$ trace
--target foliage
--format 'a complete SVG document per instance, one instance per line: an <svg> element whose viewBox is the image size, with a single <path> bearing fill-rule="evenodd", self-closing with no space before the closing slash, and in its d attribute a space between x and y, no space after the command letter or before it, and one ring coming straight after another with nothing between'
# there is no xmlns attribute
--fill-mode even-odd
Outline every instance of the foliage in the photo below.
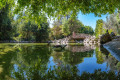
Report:
<svg viewBox="0 0 120 80"><path fill-rule="evenodd" d="M95 51L97 59L97 62L98 64L102 64L104 61L103 57L105 56L99 49L99 47L96 47Z"/></svg>
<svg viewBox="0 0 120 80"><path fill-rule="evenodd" d="M71 31L70 33L68 21L65 17L62 21L63 22L62 27L62 31L64 36L66 36L70 35Z"/></svg>
<svg viewBox="0 0 120 80"><path fill-rule="evenodd" d="M117 7L119 10L120 6L120 1L116 0L112 1L113 0L107 1L109 0L104 0L104 3L103 1L93 0L85 1L87 0L73 0L75 1L71 0L64 0L60 1L56 0L52 1L53 0L43 0L45 1L41 0L20 0L16 1L15 8L15 12L19 12L24 11L25 8L27 10L24 12L28 12L31 16L31 14L37 15L35 14L42 14L47 13L47 15L52 16L56 16L61 14L64 15L70 12L72 12L73 17L75 15L76 15L77 12L81 11L83 13L95 13L93 14L98 15L108 13L114 13L114 12L116 9ZM7 1L7 3L13 2L16 0L2 0L4 1L0 2L1 6L0 5L0 9L3 8Z"/></svg>
<svg viewBox="0 0 120 80"><path fill-rule="evenodd" d="M101 19L96 22L95 34L96 36L97 37L102 34L106 33L106 30L108 30L109 34L112 32L113 32L118 35L120 34L120 28L119 30L120 26L120 20L119 13L114 12L116 13L112 14L110 14L109 17L107 15L105 23L102 19L101 21Z"/></svg>
<svg viewBox="0 0 120 80"><path fill-rule="evenodd" d="M43 15L46 14L46 16L50 17L53 16L51 17L56 17L60 18L60 15L64 15L64 16L69 14L70 13L71 13L71 17L76 16L79 11L80 11L84 14L90 13L94 13L95 15L100 16L102 14L111 13L109 14L114 13L118 8L118 12L120 12L119 7L120 9L120 1L118 0L113 0L115 1L109 0L110 1L106 0L102 1L95 0L91 0L87 1L88 0L73 0L75 1L71 0L60 0L62 1L56 0L4 0L0 1L0 10L6 6L6 4L10 4L12 7L12 12L14 12L14 14L17 14L21 16L21 17L25 15L22 14L26 14L27 15L26 17L33 20L34 18L34 22L35 20L38 25L42 19L44 21L48 22L45 20L44 19Z"/></svg>
<svg viewBox="0 0 120 80"><path fill-rule="evenodd" d="M3 8L1 9L0 14L0 40L10 40L13 32L12 28L13 29L11 25L11 20L8 13L9 13L9 5L8 4Z"/></svg>
<svg viewBox="0 0 120 80"><path fill-rule="evenodd" d="M17 26L17 30L16 28L17 31L15 35L17 36L14 37L15 39L18 38L18 40L23 41L33 41L40 42L48 40L49 34L49 27L48 23L44 23L44 22L40 24L41 28L39 28L39 26L32 21L28 21L26 22L25 20L23 21L19 24Z"/></svg>
<svg viewBox="0 0 120 80"><path fill-rule="evenodd" d="M101 19L97 20L96 22L95 35L96 37L100 37L98 36L103 34L103 20Z"/></svg>
<svg viewBox="0 0 120 80"><path fill-rule="evenodd" d="M85 26L81 23L83 22L81 22L76 18L72 18L66 19L66 17L65 17L61 20L63 21L57 20L58 21L54 22L52 30L51 28L50 38L52 39L56 39L54 38L58 39L68 36L72 35L73 32L78 33L93 34L94 33L93 29L89 26Z"/></svg>
<svg viewBox="0 0 120 80"><path fill-rule="evenodd" d="M119 30L120 26L120 25L119 21L120 23L119 13L113 13L115 14L111 14L108 18L107 16L107 20L108 21L104 22L104 28L109 30L109 32L113 32L112 31L117 34L120 34L120 28Z"/></svg>
<svg viewBox="0 0 120 80"><path fill-rule="evenodd" d="M79 32L77 33L83 33L93 35L94 33L93 28L90 26L84 26L80 28L79 27Z"/></svg>
<svg viewBox="0 0 120 80"><path fill-rule="evenodd" d="M50 39L58 39L63 38L62 27L61 23L58 21L56 21L55 23L54 21L53 28L50 29L50 37L49 35Z"/></svg>
<svg viewBox="0 0 120 80"><path fill-rule="evenodd" d="M92 28L89 26L82 25L84 24L77 19L78 18L72 18L74 19L70 18L68 21L68 23L66 23L69 27L69 31L71 35L73 33L71 32L79 33L92 34L94 33ZM65 32L66 32L66 31L65 30Z"/></svg>

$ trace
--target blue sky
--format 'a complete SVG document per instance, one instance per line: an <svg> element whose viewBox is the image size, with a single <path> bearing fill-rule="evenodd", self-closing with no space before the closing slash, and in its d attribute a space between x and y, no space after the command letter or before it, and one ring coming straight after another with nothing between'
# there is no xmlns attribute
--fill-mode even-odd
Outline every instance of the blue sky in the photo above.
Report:
<svg viewBox="0 0 120 80"><path fill-rule="evenodd" d="M106 15L101 15L101 17L96 16L92 13L89 14L85 14L85 15L80 12L79 13L77 17L78 17L78 21L79 19L84 25L89 26L91 26L95 31L96 21L99 19L103 19L105 22L106 20L107 13Z"/></svg>

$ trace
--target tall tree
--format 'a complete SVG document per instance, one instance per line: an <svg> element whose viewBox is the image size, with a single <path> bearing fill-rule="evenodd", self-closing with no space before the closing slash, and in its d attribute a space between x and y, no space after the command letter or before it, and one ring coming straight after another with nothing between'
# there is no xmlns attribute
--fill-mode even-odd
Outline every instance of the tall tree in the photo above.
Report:
<svg viewBox="0 0 120 80"><path fill-rule="evenodd" d="M119 13L113 13L115 14L111 14L108 18L107 16L107 20L108 21L104 22L104 28L109 30L109 32L112 31L117 34L120 34L120 22Z"/></svg>
<svg viewBox="0 0 120 80"><path fill-rule="evenodd" d="M11 20L9 16L9 5L7 3L5 7L1 9L0 14L0 37L1 35L0 40L10 40L12 35L12 31Z"/></svg>
<svg viewBox="0 0 120 80"><path fill-rule="evenodd" d="M17 24L16 28L17 31L16 32L14 36L14 39L18 41L30 41L43 42L44 40L44 43L47 39L48 41L49 33L49 24L47 23L42 22L40 25L42 27L38 27L40 26L38 25L33 21L22 20L19 24L18 24L19 23L13 24L16 25Z"/></svg>
<svg viewBox="0 0 120 80"><path fill-rule="evenodd" d="M100 19L96 21L96 25L95 32L96 37L97 37L103 33L103 21L104 20Z"/></svg>

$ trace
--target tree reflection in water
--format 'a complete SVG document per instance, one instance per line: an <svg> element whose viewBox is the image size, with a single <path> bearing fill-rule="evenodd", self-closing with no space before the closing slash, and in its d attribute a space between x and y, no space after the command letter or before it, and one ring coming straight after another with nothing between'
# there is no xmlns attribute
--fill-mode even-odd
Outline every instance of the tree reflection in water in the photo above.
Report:
<svg viewBox="0 0 120 80"><path fill-rule="evenodd" d="M63 63L64 61L64 64L76 65L82 63L83 62L85 57L91 57L93 54L93 50L86 52L73 52L66 50L63 52L59 52L53 51L53 53L51 54L53 57L55 62L57 63L62 62Z"/></svg>
<svg viewBox="0 0 120 80"><path fill-rule="evenodd" d="M96 46L95 53L96 53L97 61L98 64L103 64L101 63L107 62L107 66L111 67L110 68L110 70L118 71L119 72L120 71L120 67L118 66L120 66L120 62L114 57L110 54L112 53L110 53L102 46L100 47Z"/></svg>
<svg viewBox="0 0 120 80"><path fill-rule="evenodd" d="M83 63L85 59L95 57L93 56L95 53L96 60L97 58L96 64L102 64L107 63L107 66L110 67L110 70L117 71L119 71L120 69L120 62L113 57L107 50L102 47L96 46L97 47L74 46L69 46L67 49L63 50L56 51L51 48L50 46L44 45L37 45L17 44L1 44L0 47L0 79L21 79L21 80L28 79L28 80L31 79L44 79L42 78L49 79L47 78L56 79L71 79L75 78L72 76L77 76L75 77L79 79L81 77L78 75L78 71L79 71L76 66L77 65ZM48 65L51 64L50 61L51 57L53 57L53 60L51 60L52 63L55 63L55 65L54 69L50 70L50 68L48 71ZM92 74L88 73L82 74L90 76ZM106 75L107 75L107 73L103 73ZM96 73L93 74L96 75ZM82 75L81 75L82 77L84 76Z"/></svg>
<svg viewBox="0 0 120 80"><path fill-rule="evenodd" d="M41 67L40 70L41 68L40 72L45 72L47 69L47 64L49 60L50 55L51 53L48 47L48 46L29 45L11 45L13 46L9 45L4 45L6 46L1 45L0 47L2 47L1 54L0 53L1 57L0 58L2 62L1 61L2 70L4 70L0 73L3 75L0 75L0 78L3 79L12 75L12 77L16 79L18 76L20 79L25 78L29 77L28 78L30 77L28 76L38 76L36 75L31 74L33 75L29 74L32 73L33 70L34 72L34 68L36 71L36 65L38 65ZM38 63L40 62L41 64Z"/></svg>

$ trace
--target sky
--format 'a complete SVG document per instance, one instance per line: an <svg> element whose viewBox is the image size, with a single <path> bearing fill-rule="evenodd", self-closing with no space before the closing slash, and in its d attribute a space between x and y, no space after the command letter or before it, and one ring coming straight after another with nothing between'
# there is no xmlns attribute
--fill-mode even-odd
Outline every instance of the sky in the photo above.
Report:
<svg viewBox="0 0 120 80"><path fill-rule="evenodd" d="M94 31L96 26L96 22L98 19L102 19L102 20L106 21L106 18L108 14L104 15L101 15L101 17L96 16L92 13L88 14L82 14L80 11L77 16L78 20L80 20L83 24L87 26L91 26L93 29ZM50 25L50 27L54 26L52 25L53 23L53 19L51 19L50 21L49 19Z"/></svg>
<svg viewBox="0 0 120 80"><path fill-rule="evenodd" d="M80 20L84 25L89 26L91 26L95 31L96 22L98 19L102 19L102 20L106 21L106 18L108 14L104 15L101 15L101 17L96 16L92 13L88 14L85 14L85 15L80 12L79 12L77 16L78 20Z"/></svg>

